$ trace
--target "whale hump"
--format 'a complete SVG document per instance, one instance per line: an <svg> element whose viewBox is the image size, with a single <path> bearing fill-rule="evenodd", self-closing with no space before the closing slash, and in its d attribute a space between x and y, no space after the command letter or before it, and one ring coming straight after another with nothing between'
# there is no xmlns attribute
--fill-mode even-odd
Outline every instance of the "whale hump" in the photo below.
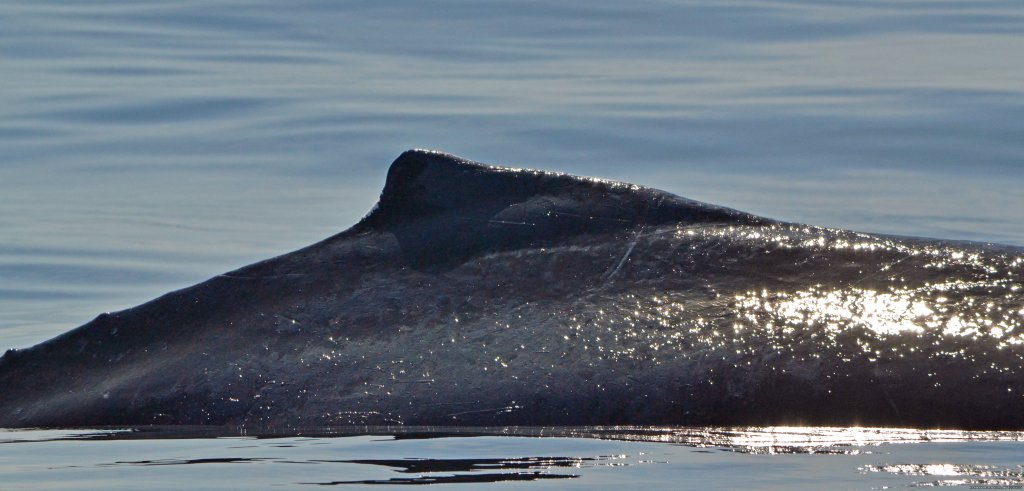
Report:
<svg viewBox="0 0 1024 491"><path fill-rule="evenodd" d="M464 212L477 209L499 209L513 205L534 202L546 213L559 206L574 207L576 211L589 211L586 220L614 219L631 223L655 222L670 219L681 219L716 221L757 222L764 219L744 213L687 199L665 192L632 184L531 169L519 169L483 164L438 151L415 149L402 153L391 165L378 204L359 226L364 227L392 226L438 214Z"/></svg>
<svg viewBox="0 0 1024 491"><path fill-rule="evenodd" d="M388 230L398 235L407 260L419 267L441 267L482 252L492 252L522 247L538 247L575 235L670 223L709 223L757 224L771 221L753 215L680 197L663 191L625 183L537 170L509 168L483 164L438 151L414 149L404 152L392 164L377 205L351 232Z"/></svg>
<svg viewBox="0 0 1024 491"><path fill-rule="evenodd" d="M855 425L1023 429L1024 421L1024 250L1015 247L874 235L776 221L635 185L540 171L495 167L432 151L408 150L392 163L377 206L352 228L302 249L225 273L126 310L105 315L32 348L8 351L0 360L0 427L175 424L231 425L284 432L338 425Z"/></svg>

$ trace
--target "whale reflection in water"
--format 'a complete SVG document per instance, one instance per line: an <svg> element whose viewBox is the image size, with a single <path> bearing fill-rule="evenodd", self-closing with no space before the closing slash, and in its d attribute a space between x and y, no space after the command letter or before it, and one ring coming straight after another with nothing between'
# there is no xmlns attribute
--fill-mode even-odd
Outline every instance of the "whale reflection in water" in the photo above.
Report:
<svg viewBox="0 0 1024 491"><path fill-rule="evenodd" d="M0 362L0 426L50 426L174 424L228 425L272 429L374 424L429 425L875 425L926 428L1024 429L1024 302L1021 292L1024 250L1007 246L873 235L776 221L638 186L544 172L491 167L437 152L409 151L394 161L377 207L357 225L318 244L228 273L128 310L109 314L36 347L7 353Z"/></svg>

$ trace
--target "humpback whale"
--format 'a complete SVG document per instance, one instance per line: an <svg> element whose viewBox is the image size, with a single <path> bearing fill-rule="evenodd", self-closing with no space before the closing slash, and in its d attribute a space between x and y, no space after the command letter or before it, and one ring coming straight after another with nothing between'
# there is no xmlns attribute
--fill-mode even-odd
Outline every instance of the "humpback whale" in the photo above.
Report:
<svg viewBox="0 0 1024 491"><path fill-rule="evenodd" d="M0 360L0 427L66 427L96 425L222 425L277 429L354 425L873 425L927 428L1024 429L1024 249L1009 246L867 234L778 221L631 184L540 171L489 166L435 151L409 150L391 164L379 202L359 224L313 245L224 274L123 311L103 314L86 324L31 348L7 351Z"/></svg>

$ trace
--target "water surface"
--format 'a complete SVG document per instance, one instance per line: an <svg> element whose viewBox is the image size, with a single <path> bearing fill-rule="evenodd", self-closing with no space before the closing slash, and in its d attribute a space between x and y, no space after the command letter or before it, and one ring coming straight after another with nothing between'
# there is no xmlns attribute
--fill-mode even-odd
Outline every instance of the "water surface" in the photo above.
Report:
<svg viewBox="0 0 1024 491"><path fill-rule="evenodd" d="M438 148L477 160L625 180L771 217L867 231L1024 245L1024 36L1024 5L1014 0L865 2L654 0L631 2L480 2L190 1L8 1L0 9L0 349L31 346L105 312L123 309L234 268L315 242L353 224L373 205L390 161L408 147ZM629 455L631 471L596 463L579 478L532 482L530 486L613 485L700 475L728 477L736 467L775 469L781 478L756 483L783 488L827 483L831 472L810 470L842 460L705 453L686 447L573 440L455 439L416 443L443 446L385 451L386 458L472 456L479 441L495 445L494 457ZM49 442L1 448L6 483L15 461L24 486L138 487L128 474L154 480L177 467L96 466L133 458L137 444L148 460L203 457L310 459L323 457L298 451L223 452L225 440L127 442ZM998 465L1019 443L909 444L910 464ZM365 465L341 478L331 465L244 463L251 483L297 483L291 469L314 469L308 481L392 478L393 470ZM882 474L903 483L920 480L916 474L886 471L899 458L842 462L846 470L873 465L882 470L856 475L856 488ZM362 437L315 446L353 455L391 445ZM227 475L243 463L188 467L192 476ZM646 451L671 454L672 464L638 464Z"/></svg>
<svg viewBox="0 0 1024 491"><path fill-rule="evenodd" d="M349 433L278 437L238 435L209 438L208 430L192 433L166 429L95 431L0 431L0 474L10 489L133 489L143 484L147 489L238 489L309 488L370 489L411 485L458 485L529 489L737 489L882 489L942 486L989 486L1008 489L1024 486L1024 470L1020 458L1021 433L894 430L863 428L793 428L681 429L635 428L514 429L464 428L457 432L434 428L366 428L367 436Z"/></svg>

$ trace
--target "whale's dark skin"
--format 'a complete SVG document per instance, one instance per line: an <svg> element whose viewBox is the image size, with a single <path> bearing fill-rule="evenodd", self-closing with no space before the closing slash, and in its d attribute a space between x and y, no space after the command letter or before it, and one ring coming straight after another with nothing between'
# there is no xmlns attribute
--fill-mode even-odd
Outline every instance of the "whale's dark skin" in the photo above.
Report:
<svg viewBox="0 0 1024 491"><path fill-rule="evenodd" d="M464 425L593 425L616 424L715 425L815 424L1004 429L1024 429L1024 248L873 235L779 222L637 186L543 172L492 167L436 152L408 151L393 163L377 208L351 229L301 250L239 269L124 311L108 314L33 348L7 352L0 361L0 427L174 424L235 425L282 429L358 424Z"/></svg>

